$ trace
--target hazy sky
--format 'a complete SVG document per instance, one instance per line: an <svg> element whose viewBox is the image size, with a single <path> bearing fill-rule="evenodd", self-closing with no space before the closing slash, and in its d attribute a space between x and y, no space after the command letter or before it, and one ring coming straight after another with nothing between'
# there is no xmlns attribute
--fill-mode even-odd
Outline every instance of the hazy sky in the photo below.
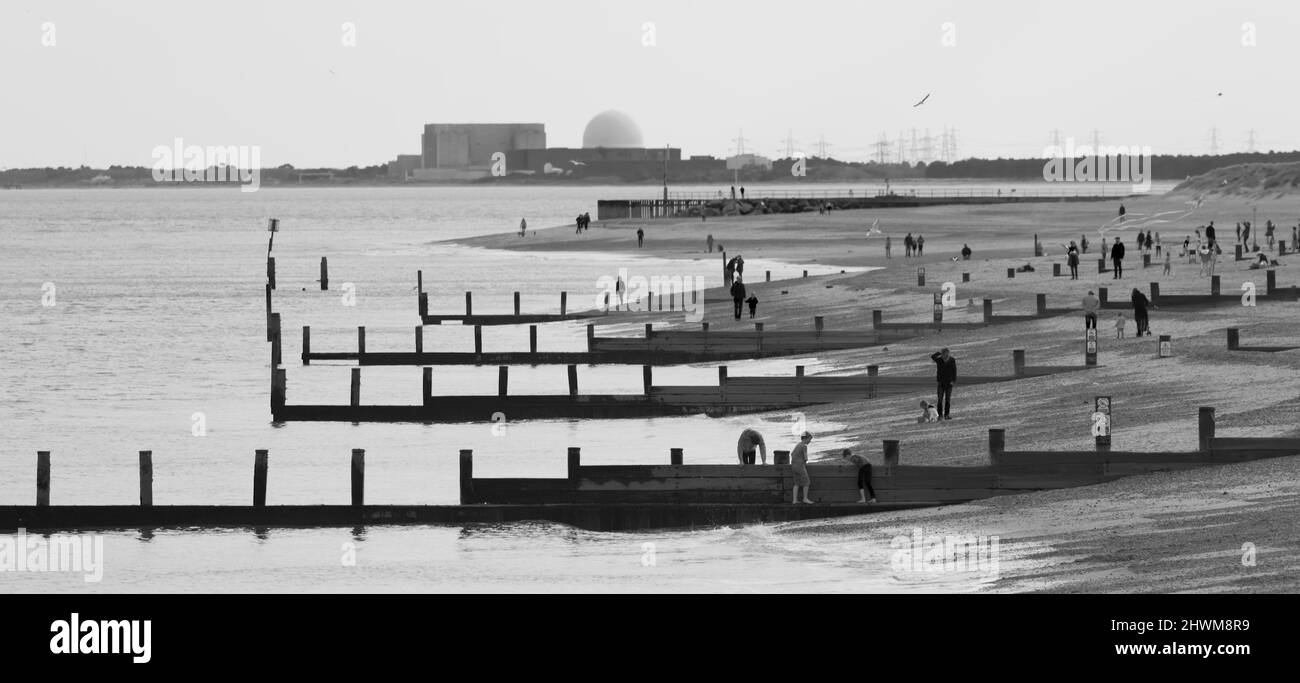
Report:
<svg viewBox="0 0 1300 683"><path fill-rule="evenodd" d="M0 168L58 165L153 165L152 150L181 136L187 145L259 145L263 165L336 166L381 164L399 153L418 153L422 124L433 122L542 122L551 146L579 146L586 120L606 108L620 109L639 121L647 144L683 147L686 154L727 155L742 127L749 149L770 156L783 156L788 129L800 143L795 148L814 155L821 135L836 158L868 159L879 136L927 129L937 138L945 126L955 127L961 156L1038 156L1054 131L1083 142L1097 129L1103 144L1149 145L1154 153L1207 153L1213 127L1218 127L1221 151L1244 151L1253 128L1259 149L1300 149L1294 69L1300 62L1300 3L1295 1L941 1L497 0L378 0L68 1L2 0L0 9Z"/></svg>

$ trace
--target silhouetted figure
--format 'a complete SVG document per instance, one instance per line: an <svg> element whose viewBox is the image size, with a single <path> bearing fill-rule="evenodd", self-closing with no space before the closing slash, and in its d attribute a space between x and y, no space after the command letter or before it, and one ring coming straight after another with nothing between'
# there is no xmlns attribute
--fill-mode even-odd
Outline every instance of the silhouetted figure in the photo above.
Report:
<svg viewBox="0 0 1300 683"><path fill-rule="evenodd" d="M744 301L746 297L746 288L738 276L734 281L730 289L734 304L734 319L738 320L741 318Z"/></svg>
<svg viewBox="0 0 1300 683"><path fill-rule="evenodd" d="M757 295L751 294L748 299L745 300L748 306L749 316L752 320L755 316L758 303Z"/></svg>
<svg viewBox="0 0 1300 683"><path fill-rule="evenodd" d="M1113 279L1118 279L1122 277L1122 263L1125 253L1125 246L1122 242L1119 236L1117 236L1114 244L1111 249L1111 258L1113 265Z"/></svg>
<svg viewBox="0 0 1300 683"><path fill-rule="evenodd" d="M636 232L637 237L638 247L643 247L644 235L644 231L642 228L638 228Z"/></svg>
<svg viewBox="0 0 1300 683"><path fill-rule="evenodd" d="M944 420L950 419L951 397L953 386L957 377L957 365L955 359L950 356L948 348L944 348L930 356L937 366L938 402L936 408Z"/></svg>

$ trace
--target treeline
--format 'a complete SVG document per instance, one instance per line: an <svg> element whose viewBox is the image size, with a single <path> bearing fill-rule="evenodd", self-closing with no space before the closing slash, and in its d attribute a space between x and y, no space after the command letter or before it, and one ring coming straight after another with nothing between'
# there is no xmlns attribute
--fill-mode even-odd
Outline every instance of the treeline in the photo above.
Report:
<svg viewBox="0 0 1300 683"><path fill-rule="evenodd" d="M153 167L113 165L107 168L75 167L55 167L0 170L0 186L6 187L73 186L100 184L109 185L181 185L185 183L157 182L153 179ZM334 182L384 182L388 181L386 164L364 167L352 166L345 169L313 168L297 168L287 164L274 168L264 168L260 170L259 179L262 184L289 183L299 183L299 173L334 173Z"/></svg>
<svg viewBox="0 0 1300 683"><path fill-rule="evenodd" d="M1265 152L1218 155L1153 155L1151 161L1151 178L1155 180L1183 180L1189 176L1196 176L1221 167L1247 163L1279 163L1300 161L1300 151L1284 152ZM1017 159L1000 159L968 159L951 163L934 162L924 166L924 177L931 179L963 179L978 178L1001 179L1042 179L1045 160L1041 158Z"/></svg>

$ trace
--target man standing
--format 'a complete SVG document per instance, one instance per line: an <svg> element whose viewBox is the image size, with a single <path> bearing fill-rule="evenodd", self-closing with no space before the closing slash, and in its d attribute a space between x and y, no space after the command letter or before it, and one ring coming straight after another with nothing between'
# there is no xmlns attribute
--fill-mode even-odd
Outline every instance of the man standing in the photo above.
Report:
<svg viewBox="0 0 1300 683"><path fill-rule="evenodd" d="M1113 265L1113 279L1118 279L1122 277L1122 263L1125 253L1125 247L1121 240L1120 236L1117 236L1111 250L1111 257Z"/></svg>
<svg viewBox="0 0 1300 683"><path fill-rule="evenodd" d="M1211 220L1206 230L1206 237L1212 249L1215 247L1215 229L1212 221Z"/></svg>
<svg viewBox="0 0 1300 683"><path fill-rule="evenodd" d="M890 236L886 236L885 245L885 253L887 259L891 258L891 240Z"/></svg>
<svg viewBox="0 0 1300 683"><path fill-rule="evenodd" d="M741 320L742 310L746 296L746 289L738 274L731 287L730 292L732 296L734 304L734 319Z"/></svg>
<svg viewBox="0 0 1300 683"><path fill-rule="evenodd" d="M708 253L713 253L714 241L713 237L710 233L707 237L706 242L708 250Z"/></svg>
<svg viewBox="0 0 1300 683"><path fill-rule="evenodd" d="M745 428L740 436L737 445L738 460L740 464L756 464L756 448L761 454L762 464L766 465L766 446L762 434L751 428Z"/></svg>
<svg viewBox="0 0 1300 683"><path fill-rule="evenodd" d="M1100 305L1100 301L1093 291L1089 290L1087 294L1082 301L1082 305L1085 317L1085 329L1096 329L1097 325L1097 315Z"/></svg>
<svg viewBox="0 0 1300 683"><path fill-rule="evenodd" d="M948 348L944 348L932 355L931 359L937 364L938 404L936 408L944 420L950 419L951 397L952 391L957 375L957 368L955 359L950 356Z"/></svg>
<svg viewBox="0 0 1300 683"><path fill-rule="evenodd" d="M639 248L643 246L644 235L644 231L640 226L636 232L638 244Z"/></svg>
<svg viewBox="0 0 1300 683"><path fill-rule="evenodd" d="M809 505L814 502L808 498L811 482L807 467L807 444L811 441L812 435L806 431L802 434L800 442L791 450L791 466L794 477L792 504L804 503ZM803 496L801 500L799 493L801 486L803 490Z"/></svg>

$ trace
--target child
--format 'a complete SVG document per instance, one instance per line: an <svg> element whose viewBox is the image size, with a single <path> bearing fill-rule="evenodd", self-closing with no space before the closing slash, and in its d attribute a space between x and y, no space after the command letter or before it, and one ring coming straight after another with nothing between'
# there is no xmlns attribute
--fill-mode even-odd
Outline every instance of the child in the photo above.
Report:
<svg viewBox="0 0 1300 683"><path fill-rule="evenodd" d="M858 467L857 484L860 495L859 504L872 504L876 503L875 493L871 483L872 467L865 457L852 454L851 449L844 449L841 454L844 459ZM866 498L869 491L871 498Z"/></svg>
<svg viewBox="0 0 1300 683"><path fill-rule="evenodd" d="M749 298L744 301L748 305L749 315L751 319L755 317L758 300L755 294L751 294Z"/></svg>
<svg viewBox="0 0 1300 683"><path fill-rule="evenodd" d="M1163 275L1171 275L1171 257L1172 251L1168 252L1165 252L1165 258L1163 266Z"/></svg>
<svg viewBox="0 0 1300 683"><path fill-rule="evenodd" d="M936 406L925 400L920 401L920 405L923 410L923 414L917 419L917 423L929 423L938 422L939 418Z"/></svg>
<svg viewBox="0 0 1300 683"><path fill-rule="evenodd" d="M1116 329L1116 339L1122 339L1125 335L1125 319L1123 313L1118 313L1117 316L1115 325Z"/></svg>

